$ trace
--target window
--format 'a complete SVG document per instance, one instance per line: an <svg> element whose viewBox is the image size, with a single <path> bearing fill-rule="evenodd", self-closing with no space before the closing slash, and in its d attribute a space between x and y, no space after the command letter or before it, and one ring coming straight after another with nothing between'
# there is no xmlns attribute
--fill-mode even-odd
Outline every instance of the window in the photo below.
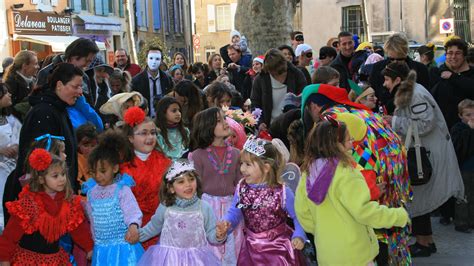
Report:
<svg viewBox="0 0 474 266"><path fill-rule="evenodd" d="M217 5L216 8L216 17L217 31L222 31L231 30L232 28L231 5Z"/></svg>
<svg viewBox="0 0 474 266"><path fill-rule="evenodd" d="M455 34L463 39L468 42L472 41L471 40L470 28L469 7L469 0L454 0L453 4L454 14L454 24Z"/></svg>
<svg viewBox="0 0 474 266"><path fill-rule="evenodd" d="M140 27L145 27L149 26L147 24L147 2L143 0L138 0L135 2L136 14L136 18L137 26Z"/></svg>
<svg viewBox="0 0 474 266"><path fill-rule="evenodd" d="M114 6L113 0L95 0L95 14L98 15L108 16L111 13L113 13L113 4Z"/></svg>
<svg viewBox="0 0 474 266"><path fill-rule="evenodd" d="M365 40L365 33L362 14L361 10L361 6L359 5L360 6L355 6L343 7L342 10L342 26L341 30L343 31L347 31L352 33L358 35L361 40Z"/></svg>
<svg viewBox="0 0 474 266"><path fill-rule="evenodd" d="M89 1L85 0L80 0L81 1L82 10L88 11L86 10L88 10L87 7L87 2ZM75 1L79 1L79 0L75 0ZM79 9L78 12L80 12Z"/></svg>

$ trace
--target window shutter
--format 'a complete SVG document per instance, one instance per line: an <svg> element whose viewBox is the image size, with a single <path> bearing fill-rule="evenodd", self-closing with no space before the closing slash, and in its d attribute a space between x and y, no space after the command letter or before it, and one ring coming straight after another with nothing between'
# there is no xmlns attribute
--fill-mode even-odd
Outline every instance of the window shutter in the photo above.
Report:
<svg viewBox="0 0 474 266"><path fill-rule="evenodd" d="M103 6L102 14L105 16L108 16L110 11L109 10L109 1L107 0L102 0Z"/></svg>
<svg viewBox="0 0 474 266"><path fill-rule="evenodd" d="M124 17L124 5L123 0L119 0L118 7L118 13L119 17Z"/></svg>
<svg viewBox="0 0 474 266"><path fill-rule="evenodd" d="M237 3L231 3L231 29L234 30L235 28L235 17L237 5Z"/></svg>
<svg viewBox="0 0 474 266"><path fill-rule="evenodd" d="M102 1L104 0L95 0L95 14L98 15L103 15L103 3Z"/></svg>
<svg viewBox="0 0 474 266"><path fill-rule="evenodd" d="M148 12L149 8L148 5L148 1L146 0L144 1L145 7L145 8L143 12L145 20L144 22L144 26L147 27L148 27L149 22L148 19Z"/></svg>
<svg viewBox="0 0 474 266"><path fill-rule="evenodd" d="M75 13L77 13L81 12L82 9L81 0L73 0L73 4L72 6L74 10Z"/></svg>
<svg viewBox="0 0 474 266"><path fill-rule="evenodd" d="M207 5L207 9L208 27L208 32L216 32L216 28L215 11L215 5Z"/></svg>
<svg viewBox="0 0 474 266"><path fill-rule="evenodd" d="M141 12L141 1L137 1L136 0L135 5L136 13L135 11L136 17L136 22L138 27L142 27L143 26Z"/></svg>
<svg viewBox="0 0 474 266"><path fill-rule="evenodd" d="M154 0L152 8L153 8L153 29L157 30L161 28L161 15L160 10L161 0Z"/></svg>

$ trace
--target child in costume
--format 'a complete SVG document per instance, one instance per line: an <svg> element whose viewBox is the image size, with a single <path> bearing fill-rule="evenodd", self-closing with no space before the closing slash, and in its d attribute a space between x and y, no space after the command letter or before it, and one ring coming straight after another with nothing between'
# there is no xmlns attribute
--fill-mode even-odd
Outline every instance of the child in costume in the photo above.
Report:
<svg viewBox="0 0 474 266"><path fill-rule="evenodd" d="M294 195L290 188L279 182L282 164L282 156L272 143L261 139L250 137L245 144L241 156L241 164L240 168L243 178L239 183L235 191L231 207L222 222L218 223L219 228L223 223L226 229L235 228L242 219L245 223L245 237L238 258L237 265L304 265L304 260L299 250L303 249L306 238L305 234L295 215L294 208ZM286 224L288 216L292 218L295 228L295 232Z"/></svg>
<svg viewBox="0 0 474 266"><path fill-rule="evenodd" d="M189 131L183 124L181 112L181 106L175 98L167 96L161 99L156 106L156 117L155 122L160 131L158 135L158 144L160 148L167 157L173 160L181 158L188 151L189 141Z"/></svg>
<svg viewBox="0 0 474 266"><path fill-rule="evenodd" d="M367 185L360 171L353 166L353 160L348 151L352 149L352 139L343 122L339 122L329 115L324 115L321 121L310 132L308 137L304 162L302 168L303 174L298 185L295 202L296 213L301 224L307 232L311 232L315 237L316 248L319 265L373 265L373 261L378 253L378 243L373 228L389 228L393 226L401 227L406 225L409 220L407 212L404 208L390 208L370 199L370 193Z"/></svg>
<svg viewBox="0 0 474 266"><path fill-rule="evenodd" d="M230 128L227 123L223 111L217 107L213 107L200 112L195 116L192 136L194 145L197 149L192 152L192 158L197 173L202 179L203 190L202 200L210 204L218 220L222 218L230 207L232 202L232 196L236 186L241 176L239 169L239 150L231 146L226 140L231 134ZM237 228L234 235L229 235L225 245L218 245L213 248L215 253L224 265L235 265L240 248L242 239L242 231Z"/></svg>
<svg viewBox="0 0 474 266"><path fill-rule="evenodd" d="M136 184L132 189L134 195L143 214L142 224L147 225L159 204L159 192L163 175L171 162L167 157L156 149L157 143L157 129L152 119L146 116L144 111L138 107L131 107L126 112L124 116L124 123L123 132L133 147L132 149L134 153L133 159L120 165L120 173L132 176ZM145 250L151 245L157 243L157 237L143 243Z"/></svg>
<svg viewBox="0 0 474 266"><path fill-rule="evenodd" d="M144 227L140 229L140 241L145 241L156 235L161 234L159 243L149 248L140 261L138 265L177 265L181 266L190 265L207 265L205 266L221 265L220 261L214 254L207 242L216 244L221 243L225 240L225 233L223 230L216 232L216 220L211 206L199 198L201 193L201 185L199 177L194 168L193 164L186 160L181 159L173 162L163 179L163 184L160 190L161 203L151 221Z"/></svg>
<svg viewBox="0 0 474 266"><path fill-rule="evenodd" d="M45 265L71 265L69 255L59 244L60 238L69 233L74 241L85 250L90 258L92 254L93 242L90 234L89 225L85 219L80 197L74 195L66 170L66 162L44 149L36 148L28 156L28 171L31 177L28 185L24 186L17 201L7 202L6 206L11 216L3 233L0 237L0 261L9 262L13 265L37 265L41 263Z"/></svg>
<svg viewBox="0 0 474 266"><path fill-rule="evenodd" d="M82 184L92 177L92 176L89 170L88 163L88 158L91 152L97 144L98 138L97 139L98 133L94 125L90 123L85 124L80 126L76 129L76 137L78 145L78 173L77 180L82 187Z"/></svg>
<svg viewBox="0 0 474 266"><path fill-rule="evenodd" d="M91 225L91 229L95 244L92 260L92 265L134 265L137 263L144 251L140 244L132 244L128 243L133 236L138 236L138 229L141 225L142 213L134 196L130 188L134 185L133 178L127 174L119 174L119 165L124 155L123 151L127 141L123 136L110 130L102 136L97 147L91 153L88 160L89 168L94 176L82 184L82 191L87 194L87 200L86 209Z"/></svg>

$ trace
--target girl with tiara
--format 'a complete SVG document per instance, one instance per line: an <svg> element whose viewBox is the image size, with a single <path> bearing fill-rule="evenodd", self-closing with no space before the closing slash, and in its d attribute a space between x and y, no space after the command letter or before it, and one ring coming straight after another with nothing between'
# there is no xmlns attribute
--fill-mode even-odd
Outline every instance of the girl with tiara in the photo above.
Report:
<svg viewBox="0 0 474 266"><path fill-rule="evenodd" d="M157 143L157 129L152 119L146 116L144 111L138 107L131 107L124 113L124 120L125 124L123 128L124 135L128 138L135 156L130 160L120 165L120 173L132 176L136 184L132 189L134 195L143 214L142 224L147 225L159 204L159 192L163 175L171 162L165 155L156 149ZM143 243L145 250L151 245L157 243L157 237Z"/></svg>
<svg viewBox="0 0 474 266"><path fill-rule="evenodd" d="M305 265L304 259L299 251L303 249L306 238L305 234L296 217L294 209L294 195L290 188L280 182L279 178L281 173L282 156L273 144L264 140L250 137L246 142L241 153L241 164L240 168L243 177L236 188L231 207L222 221L218 223L218 227L222 226L227 230L232 231L242 219L245 223L245 238L238 259L237 265ZM286 223L288 216L292 218L295 228L294 232Z"/></svg>
<svg viewBox="0 0 474 266"><path fill-rule="evenodd" d="M161 99L156 106L156 116L155 123L160 131L158 135L158 144L160 148L165 154L169 158L173 160L182 158L185 153L187 153L189 144L189 130L184 126L181 111L181 106L175 98L167 96Z"/></svg>
<svg viewBox="0 0 474 266"><path fill-rule="evenodd" d="M192 140L196 149L192 153L192 159L196 168L196 172L202 177L203 192L202 199L211 205L218 220L222 219L232 203L232 196L236 186L241 177L239 169L239 151L231 146L226 140L230 136L231 132L230 128L226 121L225 116L222 110L216 107L212 107L198 113L195 117L193 124ZM242 232L239 226L233 235L229 235L225 245L217 245L213 247L214 252L221 261L223 265L235 265L241 244Z"/></svg>
<svg viewBox="0 0 474 266"><path fill-rule="evenodd" d="M200 265L213 266L221 265L220 261L209 248L208 243L222 243L225 239L226 235L223 230L216 230L216 220L211 206L200 199L201 191L201 183L192 163L186 160L181 159L173 162L163 179L163 183L160 192L161 203L152 219L145 227L140 229L140 241L145 241L156 235L161 234L159 243L149 248L140 261L138 265L177 265L181 266L190 265Z"/></svg>
<svg viewBox="0 0 474 266"><path fill-rule="evenodd" d="M67 174L65 161L44 149L36 148L27 157L28 171L30 175L29 183L22 190L17 201L7 202L6 206L11 216L0 238L0 262L8 262L12 265L36 265L40 263L46 265L71 265L69 254L60 246L59 239L69 233L73 240L87 252L89 259L92 255L93 243L88 224L84 215L80 196L75 196Z"/></svg>
<svg viewBox="0 0 474 266"><path fill-rule="evenodd" d="M142 218L142 213L134 196L130 188L135 184L132 177L127 174L119 174L119 164L125 156L124 149L127 140L121 135L112 131L108 131L100 138L98 146L94 148L90 154L88 160L89 167L93 177L86 181L83 185L82 191L87 194L87 200L86 209L91 225L92 234L95 242L94 251L92 259L92 265L134 265L137 263L144 251L140 244L130 244L132 237L137 237Z"/></svg>

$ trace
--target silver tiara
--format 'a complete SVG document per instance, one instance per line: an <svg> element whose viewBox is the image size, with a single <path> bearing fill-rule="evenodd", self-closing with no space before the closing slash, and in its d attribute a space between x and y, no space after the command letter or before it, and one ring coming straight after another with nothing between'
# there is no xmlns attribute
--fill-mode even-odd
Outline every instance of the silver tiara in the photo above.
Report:
<svg viewBox="0 0 474 266"><path fill-rule="evenodd" d="M243 147L244 150L253 154L260 157L261 156L266 153L264 146L267 142L267 141L257 138L256 137L252 135L246 141Z"/></svg>
<svg viewBox="0 0 474 266"><path fill-rule="evenodd" d="M179 176L184 173L190 171L195 171L194 165L193 163L189 161L184 159L180 159L180 160L173 161L165 177L167 181L171 181Z"/></svg>

